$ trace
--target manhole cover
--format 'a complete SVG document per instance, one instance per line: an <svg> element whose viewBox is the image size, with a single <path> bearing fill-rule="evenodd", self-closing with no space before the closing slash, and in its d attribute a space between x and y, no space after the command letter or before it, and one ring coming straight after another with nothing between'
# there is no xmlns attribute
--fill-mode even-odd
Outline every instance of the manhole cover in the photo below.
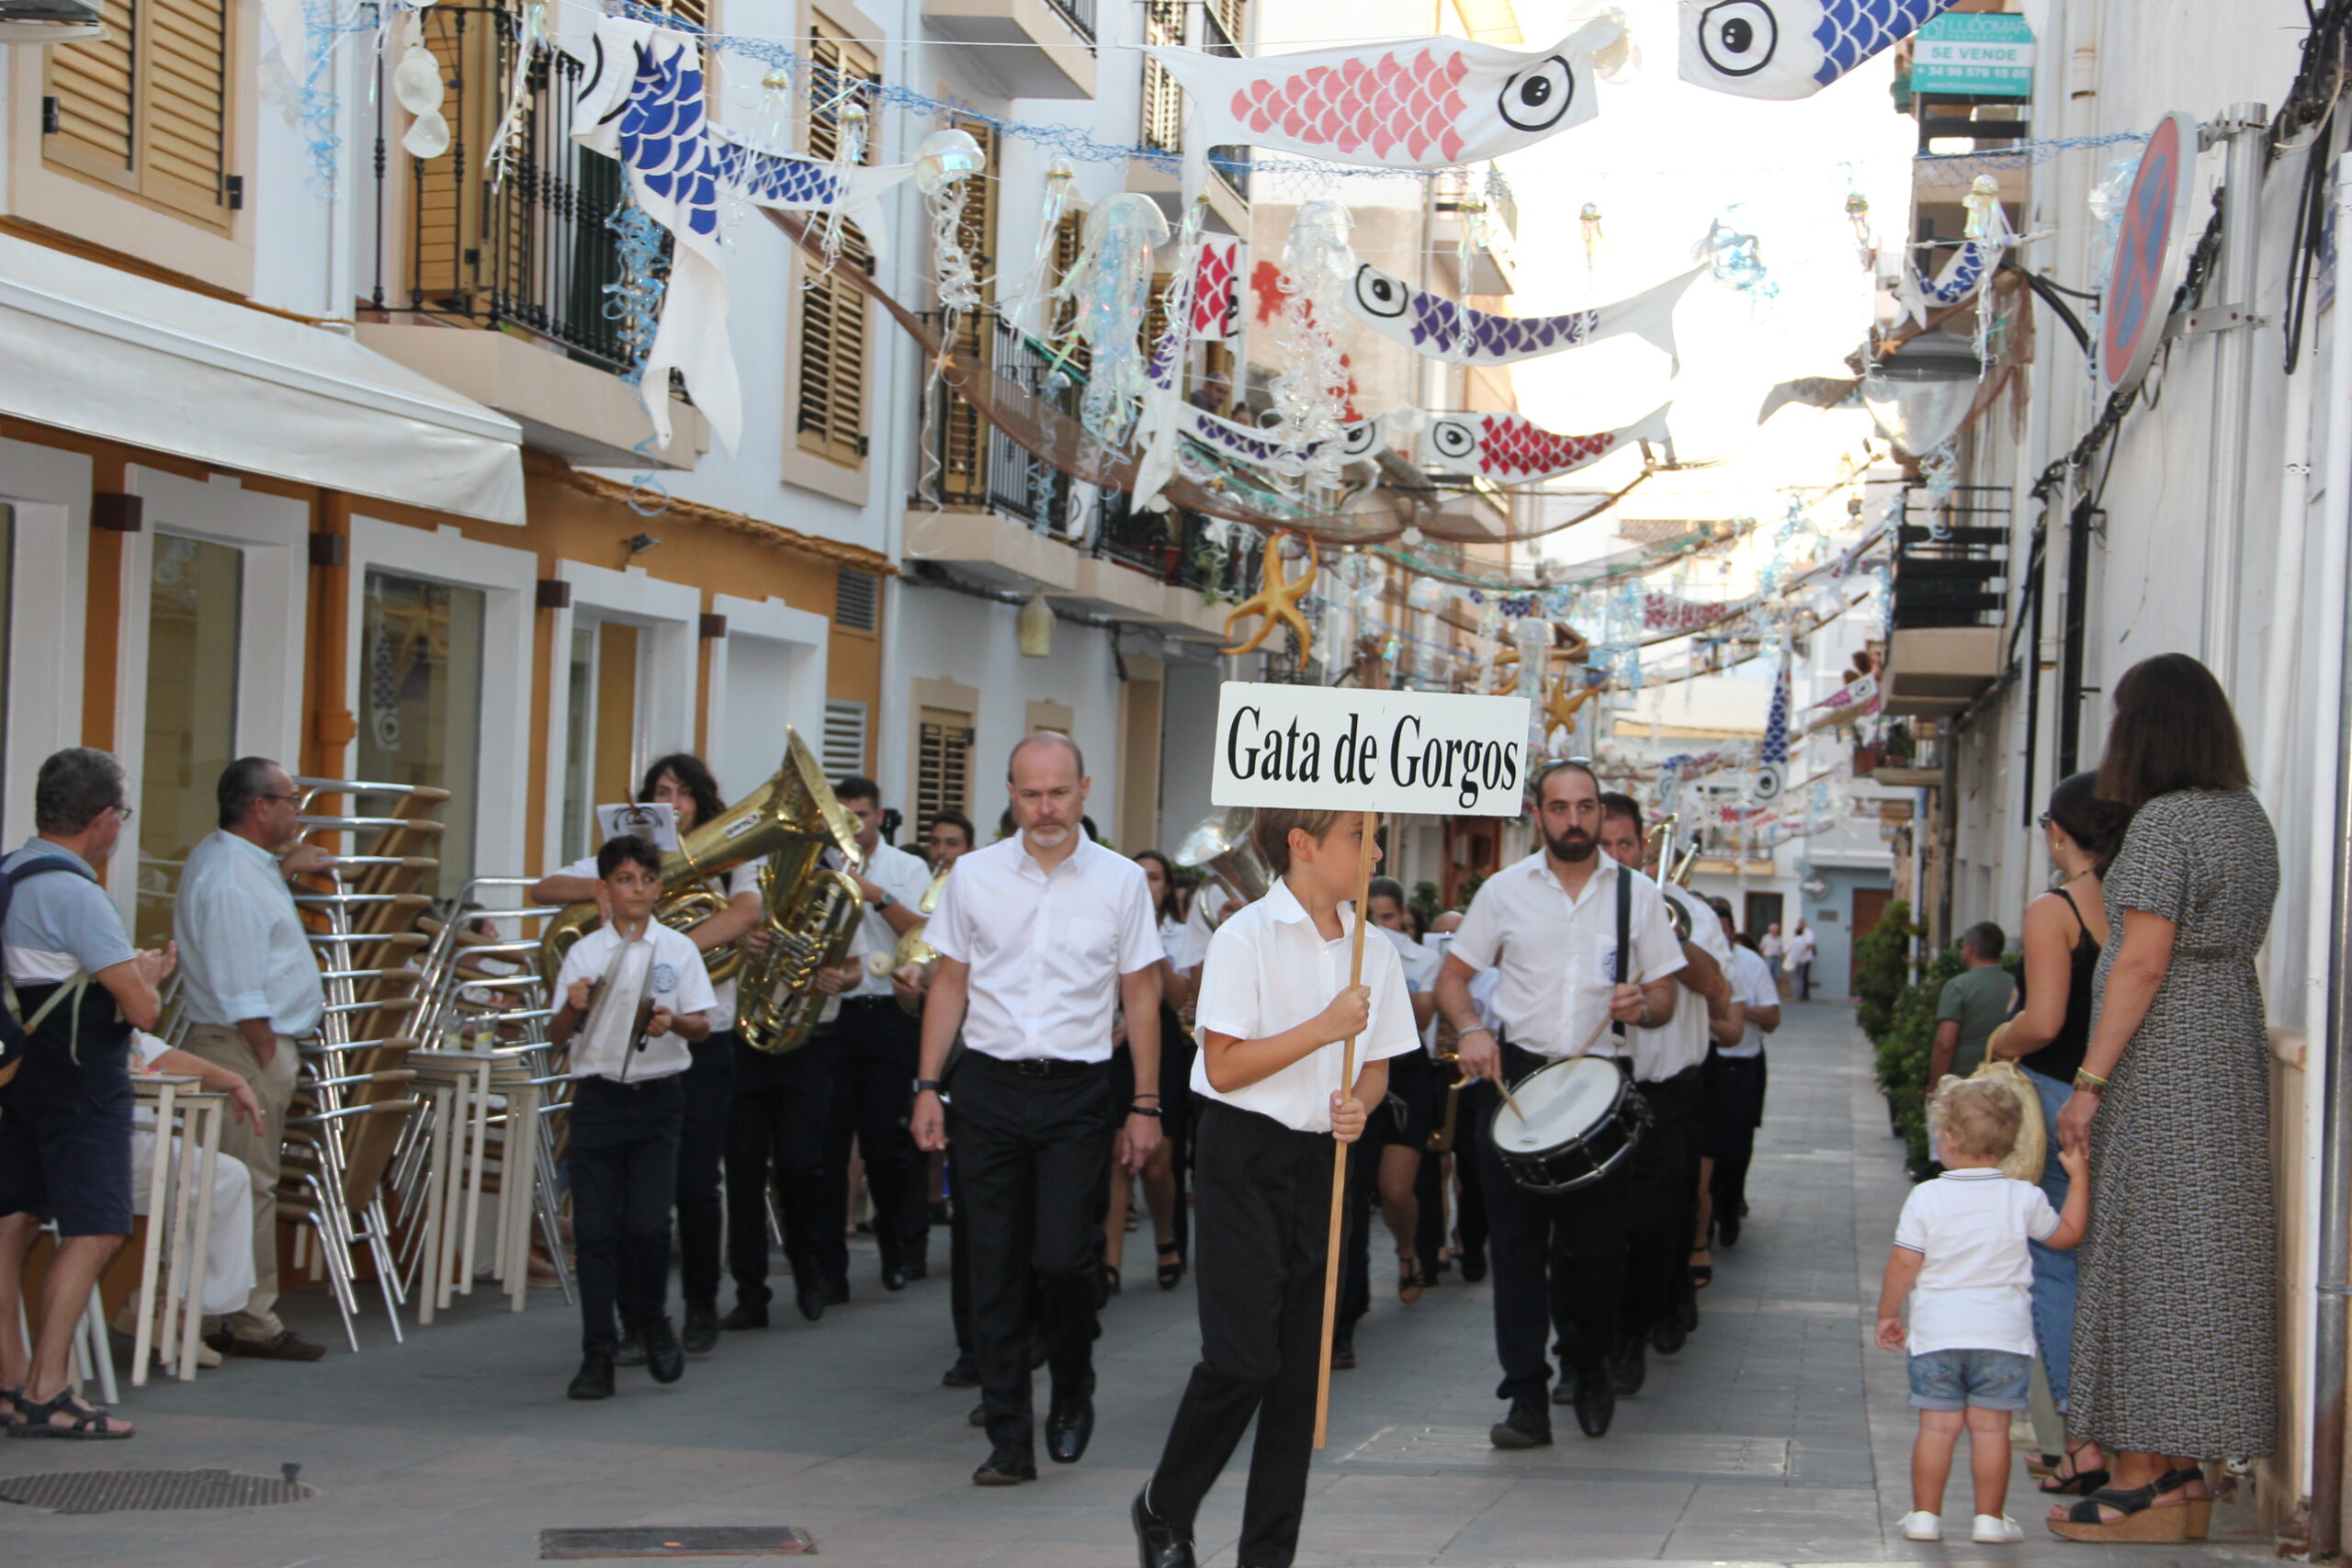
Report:
<svg viewBox="0 0 2352 1568"><path fill-rule="evenodd" d="M288 1479L242 1474L217 1469L177 1471L128 1471L62 1472L0 1477L0 1499L62 1514L242 1507L288 1504L315 1496L315 1488Z"/></svg>
<svg viewBox="0 0 2352 1568"><path fill-rule="evenodd" d="M540 1532L541 1560L740 1556L776 1556L815 1554L815 1542L808 1531L789 1526L755 1526L752 1527L673 1527L546 1529Z"/></svg>

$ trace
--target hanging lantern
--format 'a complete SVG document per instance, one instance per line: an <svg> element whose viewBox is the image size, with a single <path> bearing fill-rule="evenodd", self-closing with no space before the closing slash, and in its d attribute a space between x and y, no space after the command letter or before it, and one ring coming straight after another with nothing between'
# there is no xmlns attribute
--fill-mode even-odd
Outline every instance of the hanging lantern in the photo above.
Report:
<svg viewBox="0 0 2352 1568"><path fill-rule="evenodd" d="M1046 658L1052 655L1055 616L1041 590L1022 605L1017 617L1018 652L1023 657Z"/></svg>

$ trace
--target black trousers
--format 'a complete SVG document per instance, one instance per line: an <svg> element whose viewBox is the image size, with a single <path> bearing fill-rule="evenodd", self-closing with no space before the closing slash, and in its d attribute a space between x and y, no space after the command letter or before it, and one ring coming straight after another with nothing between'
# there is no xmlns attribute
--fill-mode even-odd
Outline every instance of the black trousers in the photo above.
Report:
<svg viewBox="0 0 2352 1568"><path fill-rule="evenodd" d="M1481 1149L1487 1142L1495 1096L1490 1086L1479 1085L1465 1086L1460 1092L1453 1149L1456 1193L1455 1232L1464 1258L1484 1257L1487 1249L1489 1224L1484 1192Z"/></svg>
<svg viewBox="0 0 2352 1568"><path fill-rule="evenodd" d="M1337 1331L1346 1335L1369 1310L1372 1292L1370 1261L1373 1234L1383 1223L1378 1175L1389 1146L1410 1146L1417 1154L1416 1193L1422 1191L1422 1176L1438 1162L1424 1147L1433 1125L1432 1113L1442 1114L1443 1075L1425 1054L1416 1049L1389 1059L1389 1095L1368 1120L1365 1134L1349 1149L1340 1297L1336 1312ZM1435 1250L1426 1244L1430 1227L1419 1224L1413 1242L1422 1270L1434 1278Z"/></svg>
<svg viewBox="0 0 2352 1568"><path fill-rule="evenodd" d="M1628 1337L1641 1337L1671 1314L1689 1287L1687 1263L1696 1227L1698 1161L1703 1139L1705 1099L1702 1068L1693 1066L1666 1080L1642 1083L1638 1088L1650 1106L1651 1122L1624 1165L1630 1175L1629 1198L1632 1207L1627 1243L1627 1262L1619 1327Z"/></svg>
<svg viewBox="0 0 2352 1568"><path fill-rule="evenodd" d="M585 1351L610 1351L616 1347L616 1307L621 1327L636 1329L665 1315L669 1246L685 1095L682 1074L630 1084L590 1077L576 1084L569 1115L567 1151Z"/></svg>
<svg viewBox="0 0 2352 1568"><path fill-rule="evenodd" d="M1715 1161L1710 1189L1715 1213L1736 1219L1745 1200L1746 1184L1765 1101L1766 1058L1761 1055L1750 1058L1718 1056L1713 1064L1718 1090L1710 1106L1706 1153Z"/></svg>
<svg viewBox="0 0 2352 1568"><path fill-rule="evenodd" d="M755 1052L737 1042L734 1062L736 1089L728 1123L726 1163L728 1250L738 1302L757 1306L769 1302L767 1202L772 1171L783 1223L786 1256L797 1284L819 1281L818 1247L828 1224L838 1238L843 1209L826 1210L824 1199L824 1136L837 1042L831 1027L820 1025L808 1044L781 1057Z"/></svg>
<svg viewBox="0 0 2352 1568"><path fill-rule="evenodd" d="M1479 1177L1490 1232L1492 1288L1498 1359L1503 1370L1498 1397L1532 1404L1542 1399L1551 1381L1545 1339L1556 1334L1564 1372L1601 1370L1615 1339L1625 1280L1634 1213L1630 1157L1598 1182L1562 1196L1537 1194L1521 1187L1505 1173L1490 1137L1482 1135L1478 1150ZM1503 1071L1512 1083L1547 1065L1547 1060L1506 1043L1501 1048ZM1474 1093L1483 1135L1500 1101L1492 1085L1484 1082L1464 1093L1464 1116L1472 1115Z"/></svg>
<svg viewBox="0 0 2352 1568"><path fill-rule="evenodd" d="M834 1028L840 1042L824 1136L824 1191L834 1219L819 1242L819 1262L827 1280L845 1280L849 1258L843 1227L849 1199L849 1163L853 1139L863 1158L865 1184L874 1204L874 1232L886 1270L923 1250L928 1231L927 1168L909 1134L913 1082L919 1072L921 1020L905 1012L892 997L845 1001Z"/></svg>
<svg viewBox="0 0 2352 1568"><path fill-rule="evenodd" d="M1102 1243L1100 1218L1108 1184L1110 1075L1107 1064L1034 1073L967 1048L949 1081L957 1128L949 1148L959 1202L966 1210L972 1333L991 1443L1033 1448L1030 1352L1033 1280L1051 1348L1048 1360L1054 1393L1074 1397L1091 1389Z"/></svg>
<svg viewBox="0 0 2352 1568"><path fill-rule="evenodd" d="M692 1046L692 1064L683 1077L684 1106L678 1159L675 1199L683 1301L687 1309L714 1309L721 1274L724 1222L721 1197L721 1169L728 1141L735 1077L736 1035L730 1031L715 1032Z"/></svg>
<svg viewBox="0 0 2352 1568"><path fill-rule="evenodd" d="M1199 1506L1255 1417L1257 1426L1236 1562L1243 1568L1288 1568L1295 1552L1311 1459L1333 1156L1329 1134L1300 1132L1261 1115L1206 1100L1196 1101L1194 1265L1203 1346L1148 1492L1149 1509L1188 1537Z"/></svg>

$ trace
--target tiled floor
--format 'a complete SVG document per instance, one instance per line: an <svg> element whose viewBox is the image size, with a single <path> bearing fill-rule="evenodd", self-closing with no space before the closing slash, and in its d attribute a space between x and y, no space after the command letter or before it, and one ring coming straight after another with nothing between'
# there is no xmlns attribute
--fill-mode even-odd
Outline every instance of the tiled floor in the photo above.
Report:
<svg viewBox="0 0 2352 1568"><path fill-rule="evenodd" d="M216 1466L269 1475L295 1461L318 1496L295 1506L231 1512L62 1517L0 1506L0 1562L224 1568L496 1568L537 1561L538 1531L556 1527L793 1523L814 1533L822 1556L852 1564L1092 1568L1134 1561L1125 1506L1154 1460L1197 1346L1189 1287L1166 1295L1152 1288L1148 1245L1130 1247L1132 1288L1110 1307L1100 1348L1099 1431L1085 1461L1011 1491L978 1492L967 1478L985 1450L964 1418L975 1397L937 1382L953 1355L944 1275L889 1296L861 1264L852 1306L729 1340L672 1389L625 1371L620 1398L582 1407L562 1398L576 1356L576 1320L548 1292L517 1318L481 1296L397 1348L370 1323L364 1353L302 1367L240 1362L189 1387L155 1384L125 1402L144 1432L128 1446L0 1442L0 1471ZM1869 1304L1905 1186L1848 1010L1798 1007L1772 1047L1771 1095L1742 1245L1721 1255L1702 1327L1679 1358L1653 1358L1647 1389L1622 1404L1613 1434L1593 1443L1563 1419L1555 1449L1500 1455L1483 1442L1498 1411L1486 1289L1448 1283L1408 1310L1385 1300L1357 1332L1358 1370L1336 1375L1329 1448L1318 1458L1300 1563L1369 1568L1392 1564L2044 1562L2064 1552L2121 1568L2267 1559L2266 1543L2245 1539L2182 1551L2072 1548L2041 1535L2021 1467L2011 1507L2030 1533L2020 1550L1913 1547L1893 1533L1906 1507L1910 1430L1900 1359L1866 1348ZM1241 1492L1237 1475L1214 1496L1200 1524L1204 1562L1229 1565ZM326 1338L334 1325L307 1300L301 1326Z"/></svg>

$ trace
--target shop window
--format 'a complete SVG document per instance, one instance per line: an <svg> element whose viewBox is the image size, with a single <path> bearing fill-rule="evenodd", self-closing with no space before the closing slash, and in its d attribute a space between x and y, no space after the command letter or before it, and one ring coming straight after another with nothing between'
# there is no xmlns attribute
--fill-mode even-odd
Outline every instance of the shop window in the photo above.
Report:
<svg viewBox="0 0 2352 1568"><path fill-rule="evenodd" d="M158 533L151 553L144 740L139 780L137 840L140 852L135 925L139 946L155 947L171 938L174 903L187 854L217 823L217 784L235 750L243 554L235 547Z"/></svg>
<svg viewBox="0 0 2352 1568"><path fill-rule="evenodd" d="M479 792L484 621L487 606L485 592L370 569L366 577L356 771L363 780L447 789L437 894L453 897L471 874Z"/></svg>
<svg viewBox="0 0 2352 1568"><path fill-rule="evenodd" d="M49 51L44 85L42 152L45 160L223 231L230 225L229 128L233 122L227 0L102 0L101 14L109 36L59 45Z"/></svg>

